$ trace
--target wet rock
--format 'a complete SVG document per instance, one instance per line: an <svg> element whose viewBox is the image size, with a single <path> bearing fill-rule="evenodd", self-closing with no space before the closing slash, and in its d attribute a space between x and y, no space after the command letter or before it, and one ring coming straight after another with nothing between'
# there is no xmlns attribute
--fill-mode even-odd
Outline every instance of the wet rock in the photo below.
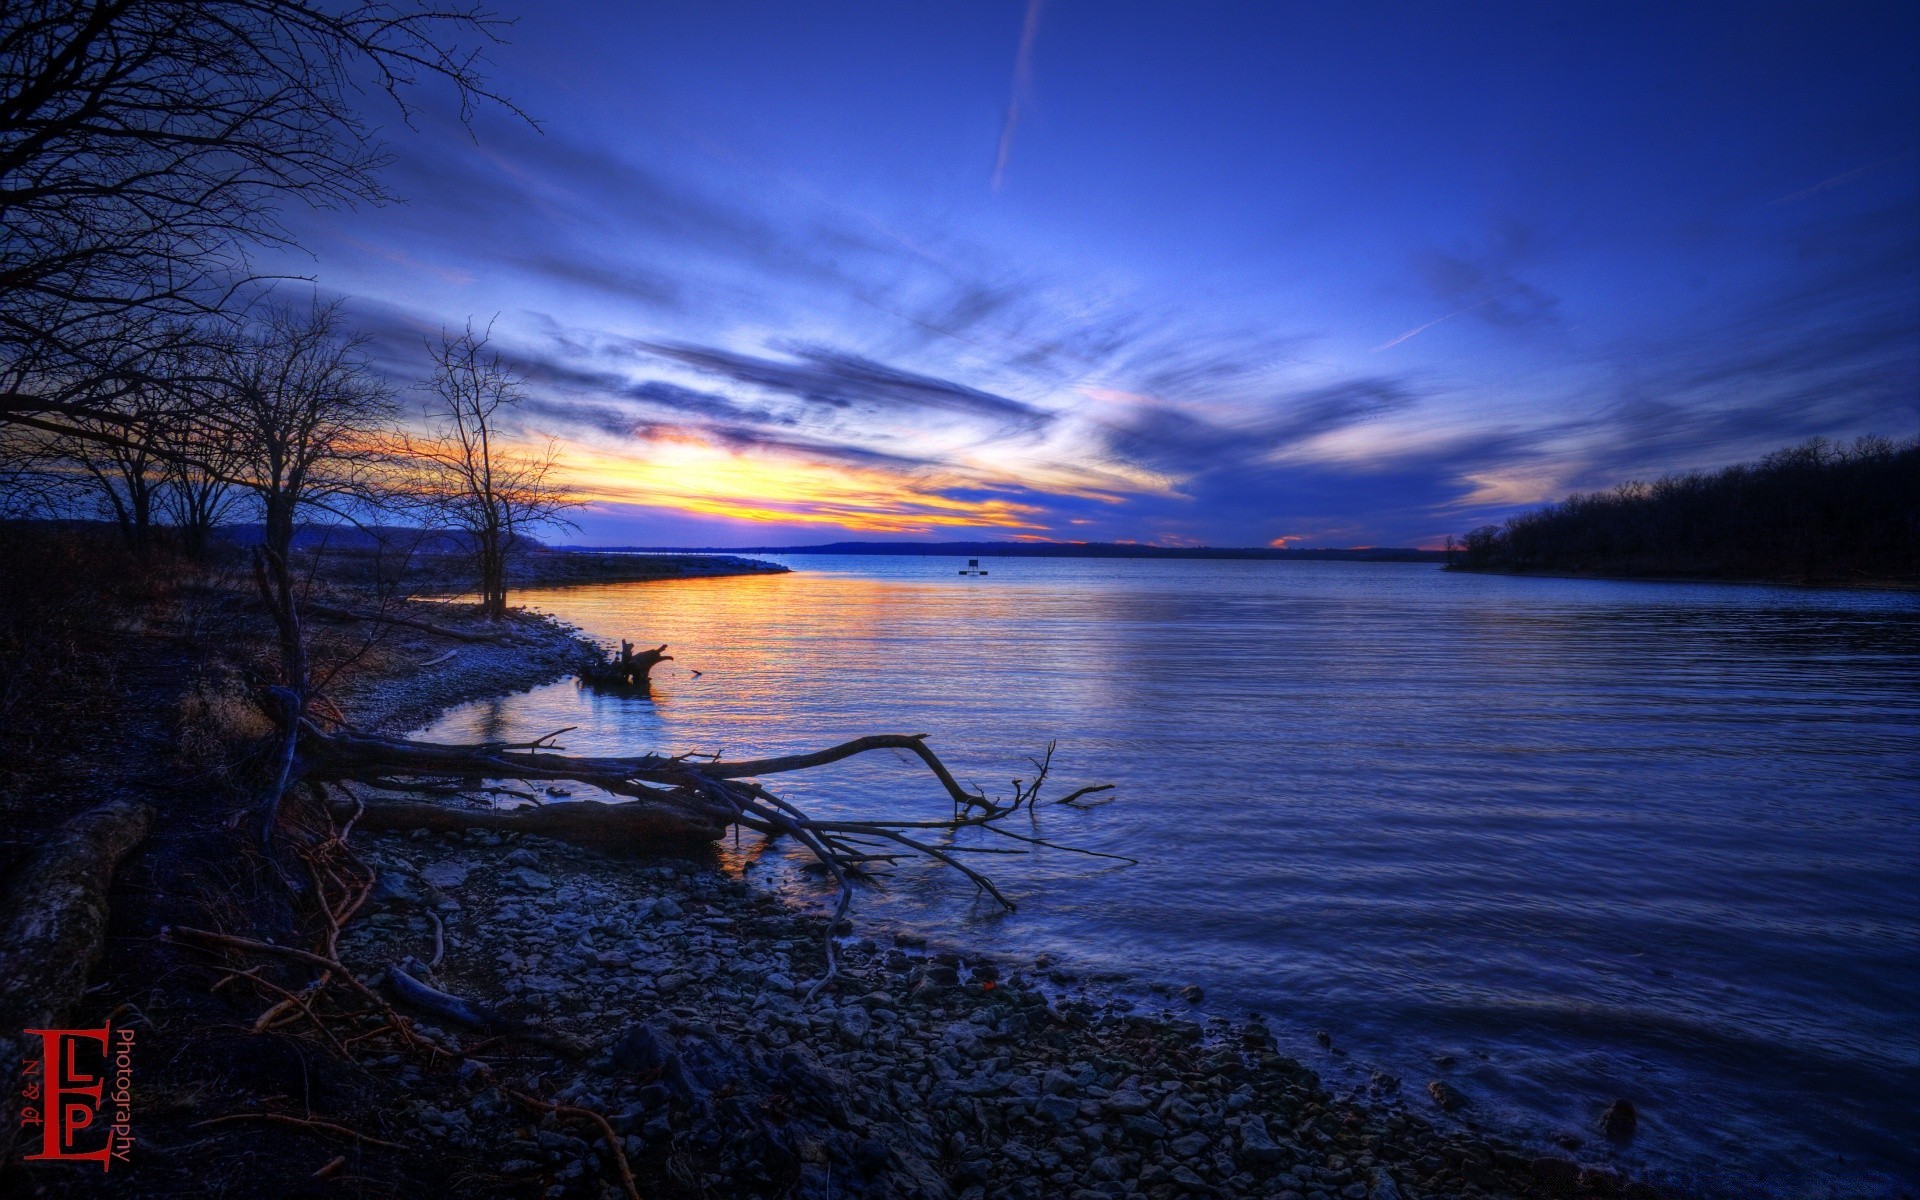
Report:
<svg viewBox="0 0 1920 1200"><path fill-rule="evenodd" d="M1456 1089L1444 1081L1434 1080L1427 1085L1427 1091L1433 1101L1443 1112L1452 1113L1471 1107L1471 1101Z"/></svg>
<svg viewBox="0 0 1920 1200"><path fill-rule="evenodd" d="M663 896L653 902L651 911L655 916L665 920L676 920L685 916L685 909L671 897Z"/></svg>
<svg viewBox="0 0 1920 1200"><path fill-rule="evenodd" d="M1637 1111L1632 1103L1625 1099L1616 1099L1602 1114L1598 1122L1600 1130L1609 1138L1616 1141L1626 1141L1633 1137L1637 1129Z"/></svg>
<svg viewBox="0 0 1920 1200"><path fill-rule="evenodd" d="M1074 1078L1065 1071L1058 1068L1051 1068L1043 1075L1039 1089L1045 1094L1051 1095L1072 1096L1078 1091L1078 1085Z"/></svg>
<svg viewBox="0 0 1920 1200"><path fill-rule="evenodd" d="M1323 1047L1330 1047L1332 1043L1331 1035L1329 1031L1323 1029L1315 1031L1313 1036L1316 1042Z"/></svg>
<svg viewBox="0 0 1920 1200"><path fill-rule="evenodd" d="M1078 1115L1079 1106L1078 1102L1068 1097L1056 1095L1047 1095L1040 1098L1035 1105L1035 1114L1043 1119L1059 1124L1065 1124L1074 1120Z"/></svg>
<svg viewBox="0 0 1920 1200"><path fill-rule="evenodd" d="M1188 985L1180 989L1179 995L1190 1004L1199 1004L1204 1001L1205 997L1204 989L1197 985Z"/></svg>

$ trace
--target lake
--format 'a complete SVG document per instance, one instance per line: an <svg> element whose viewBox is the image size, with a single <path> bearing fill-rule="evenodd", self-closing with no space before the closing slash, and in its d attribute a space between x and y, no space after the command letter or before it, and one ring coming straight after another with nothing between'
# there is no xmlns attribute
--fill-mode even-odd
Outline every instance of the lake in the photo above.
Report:
<svg viewBox="0 0 1920 1200"><path fill-rule="evenodd" d="M1615 1096L1639 1106L1641 1135L1614 1159L1738 1194L1894 1196L1920 1172L1920 595L1459 575L1425 564L1034 559L986 559L987 577L962 577L953 558L791 556L792 575L581 587L519 596L603 639L672 646L651 700L584 692L571 682L456 710L430 728L432 738L522 737L577 724L561 741L574 752L717 751L736 759L825 746L867 732L922 733L962 779L1001 794L1055 740L1053 797L1084 783L1115 783L1114 803L1086 811L1041 808L1043 837L1141 860L1133 867L1056 851L974 857L1021 905L1000 915L951 870L911 866L854 909L865 932L903 926L1011 960L1050 950L1080 971L1124 970L1151 1008L1187 1008L1146 985L1204 985L1204 1012L1266 1012L1287 1048L1343 1089L1379 1068L1403 1079L1411 1106L1431 1113L1422 1087L1441 1077L1472 1099L1477 1123L1534 1139L1578 1135L1583 1161L1610 1155L1594 1119ZM951 805L919 764L886 754L776 780L781 795L822 813L946 813ZM754 869L789 879L784 851Z"/></svg>

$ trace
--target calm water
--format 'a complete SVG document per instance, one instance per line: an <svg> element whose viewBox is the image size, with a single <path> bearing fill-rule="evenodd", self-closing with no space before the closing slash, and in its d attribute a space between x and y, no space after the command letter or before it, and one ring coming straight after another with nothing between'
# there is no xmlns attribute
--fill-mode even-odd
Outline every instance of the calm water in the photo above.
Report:
<svg viewBox="0 0 1920 1200"><path fill-rule="evenodd" d="M1720 1189L1791 1195L1893 1195L1920 1171L1920 596L1462 576L1405 564L990 560L988 578L960 578L952 560L804 557L790 576L589 587L527 597L599 637L673 646L652 702L595 695L567 683L449 714L433 736L524 735L580 724L564 741L574 751L718 750L737 758L822 746L865 732L923 732L961 777L1000 793L1055 738L1057 795L1082 782L1115 782L1118 802L1089 812L1044 811L1045 836L1144 860L1131 868L1053 852L980 859L1022 904L999 917L948 871L909 870L855 913L870 924L899 921L1009 955L1051 950L1085 968L1127 970L1143 982L1204 983L1212 1011L1266 1011L1297 1053L1340 1083L1380 1065L1418 1089L1443 1075L1475 1100L1477 1120L1538 1138L1568 1131L1589 1137L1578 1158L1605 1158L1592 1121L1615 1095L1640 1106L1643 1132L1623 1161L1712 1178ZM917 765L886 756L782 780L783 793L818 812L946 811L944 796ZM1324 1028L1343 1058L1313 1044Z"/></svg>

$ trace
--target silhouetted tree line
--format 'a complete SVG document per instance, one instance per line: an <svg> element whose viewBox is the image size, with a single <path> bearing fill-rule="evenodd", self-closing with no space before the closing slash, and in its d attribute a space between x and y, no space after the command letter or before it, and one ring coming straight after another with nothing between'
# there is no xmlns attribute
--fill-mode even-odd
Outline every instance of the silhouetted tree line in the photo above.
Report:
<svg viewBox="0 0 1920 1200"><path fill-rule="evenodd" d="M1471 531L1462 542L1460 565L1470 569L1558 571L1626 575L1670 575L1807 580L1920 578L1920 441L1866 437L1846 446L1819 439L1773 453L1757 462L1624 484L1609 491L1573 495L1564 501Z"/></svg>
<svg viewBox="0 0 1920 1200"><path fill-rule="evenodd" d="M264 568L283 607L292 605L288 557L300 521L369 519L383 513L461 532L471 546L486 612L504 613L505 561L530 528L558 519L571 502L551 481L554 448L521 449L511 420L520 382L472 328L426 347L432 364L419 388L434 429L409 428L398 384L374 369L339 303L285 304L250 269L254 248L288 241L278 210L289 199L332 207L387 201L379 170L390 158L361 102L383 96L405 117L422 85L446 88L465 119L478 103L513 107L485 87L478 48L497 38L500 22L478 7L375 0L319 4L307 0L16 0L0 4L0 518L107 515L134 552L161 544L203 555L215 527L238 518L262 523Z"/></svg>

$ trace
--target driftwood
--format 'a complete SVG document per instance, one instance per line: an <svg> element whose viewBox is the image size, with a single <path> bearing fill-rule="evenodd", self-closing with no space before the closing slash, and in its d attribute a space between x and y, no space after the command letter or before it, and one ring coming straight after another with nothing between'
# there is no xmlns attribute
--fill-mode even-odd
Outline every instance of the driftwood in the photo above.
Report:
<svg viewBox="0 0 1920 1200"><path fill-rule="evenodd" d="M149 806L129 801L113 801L83 812L60 827L13 878L0 905L0 1078L10 1081L0 1093L0 1163L8 1162L18 1130L19 1089L25 1029L59 1027L80 999L89 973L102 954L109 911L107 894L118 863L147 836L154 814Z"/></svg>
<svg viewBox="0 0 1920 1200"><path fill-rule="evenodd" d="M624 805L587 806L583 801L505 812L484 812L423 803L378 801L386 810L378 823L396 828L411 820L426 828L517 828L528 832L539 821L550 835L595 845L650 849L669 841L712 840L731 825L798 841L835 880L841 893L830 931L850 909L856 881L872 877L874 868L919 855L954 868L1009 911L1016 906L987 876L961 861L962 848L933 842L962 829L979 829L1022 844L1074 849L1005 828L1014 815L1037 808L1054 747L1036 765L1033 782L1014 780L1012 797L999 801L963 787L919 735L875 734L815 752L733 762L651 754L627 757L580 757L557 753L552 741L567 729L526 743L437 744L379 737L346 730L330 732L303 721L301 747L309 779L360 780L394 788L407 779L514 779L583 782L631 799L642 810L631 818L619 814ZM948 793L952 814L924 820L819 821L766 789L757 779L828 764L875 750L901 750L919 757ZM830 932L825 947L829 968L816 989L834 978L838 958ZM581 812L627 824L619 832L604 832Z"/></svg>
<svg viewBox="0 0 1920 1200"><path fill-rule="evenodd" d="M403 616L393 612L368 612L309 602L302 606L308 613L342 622L370 622L394 625L415 629L448 639L471 643L515 644L515 640L508 633L479 633L460 630L422 619Z"/></svg>
<svg viewBox="0 0 1920 1200"><path fill-rule="evenodd" d="M678 805L646 797L618 805L587 800L510 809L464 809L438 803L365 797L361 827L369 829L454 831L480 829L539 835L582 845L613 849L672 849L713 842L723 835L725 826L715 817L690 811Z"/></svg>
<svg viewBox="0 0 1920 1200"><path fill-rule="evenodd" d="M666 654L666 643L652 650L643 650L636 654L632 643L622 640L620 654L605 661L585 664L580 671L580 679L594 686L626 688L644 691L650 686L650 671L662 661L673 661L673 656Z"/></svg>

